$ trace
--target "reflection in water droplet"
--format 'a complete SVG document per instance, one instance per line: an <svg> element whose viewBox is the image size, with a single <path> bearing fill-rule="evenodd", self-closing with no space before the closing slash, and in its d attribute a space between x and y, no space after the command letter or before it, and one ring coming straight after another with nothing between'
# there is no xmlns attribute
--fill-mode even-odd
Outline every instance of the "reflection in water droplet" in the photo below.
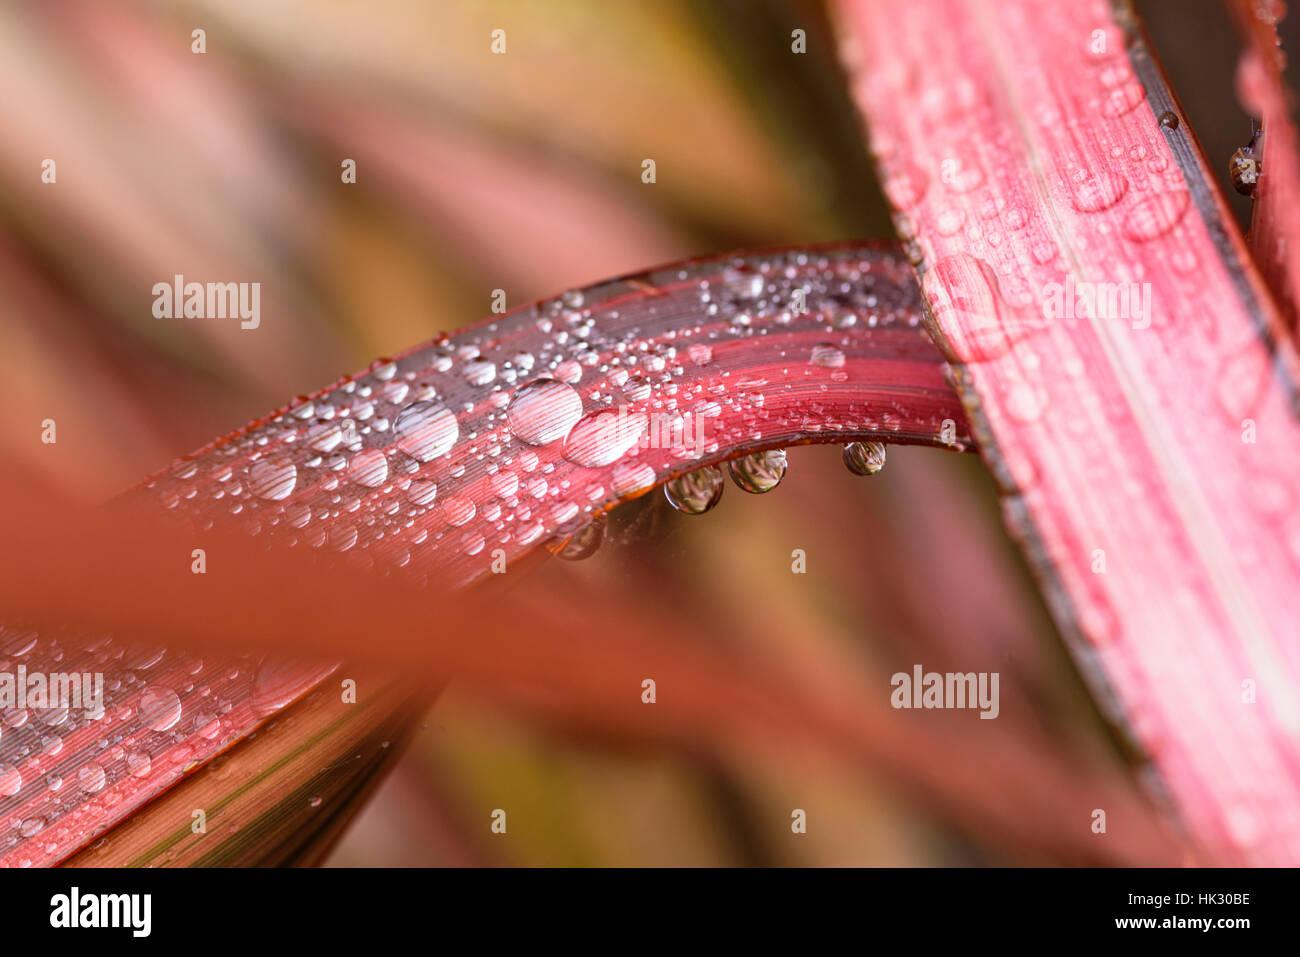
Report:
<svg viewBox="0 0 1300 957"><path fill-rule="evenodd" d="M734 483L744 491L757 494L768 492L777 486L785 475L787 467L786 454L784 450L770 450L753 453L727 462L727 469Z"/></svg>
<svg viewBox="0 0 1300 957"><path fill-rule="evenodd" d="M259 460L252 464L249 473L249 490L256 496L265 500L279 500L288 497L293 491L296 484L297 474L296 466L285 457L273 457Z"/></svg>
<svg viewBox="0 0 1300 957"><path fill-rule="evenodd" d="M549 547L555 556L568 561L576 561L591 557L599 548L603 539L606 522L605 514L601 512L566 539L558 540Z"/></svg>
<svg viewBox="0 0 1300 957"><path fill-rule="evenodd" d="M393 428L399 449L421 462L427 462L449 452L459 436L459 425L454 414L429 399L408 405L397 417Z"/></svg>
<svg viewBox="0 0 1300 957"><path fill-rule="evenodd" d="M884 444L876 442L853 442L845 446L843 450L843 460L848 469L855 474L864 476L878 473L885 465L887 450Z"/></svg>
<svg viewBox="0 0 1300 957"><path fill-rule="evenodd" d="M582 415L582 399L570 385L555 379L544 378L534 380L522 386L513 395L506 410L506 424L511 433L522 441L534 446L543 446L565 437Z"/></svg>
<svg viewBox="0 0 1300 957"><path fill-rule="evenodd" d="M725 478L721 469L716 466L709 466L670 480L664 486L665 497L674 508L688 514L702 514L712 509L721 499L725 484Z"/></svg>

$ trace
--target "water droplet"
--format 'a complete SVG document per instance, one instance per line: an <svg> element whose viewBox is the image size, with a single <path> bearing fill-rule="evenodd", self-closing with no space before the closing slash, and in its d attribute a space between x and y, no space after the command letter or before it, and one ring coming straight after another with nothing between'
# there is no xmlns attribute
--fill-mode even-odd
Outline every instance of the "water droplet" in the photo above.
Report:
<svg viewBox="0 0 1300 957"><path fill-rule="evenodd" d="M1235 426L1243 419L1253 416L1264 393L1270 373L1270 363L1267 353L1261 344L1252 342L1227 359L1220 370L1216 386L1216 393L1220 406Z"/></svg>
<svg viewBox="0 0 1300 957"><path fill-rule="evenodd" d="M891 203L898 209L909 209L918 203L925 194L928 184L928 177L919 166L906 161L897 165L887 178L883 188Z"/></svg>
<svg viewBox="0 0 1300 957"><path fill-rule="evenodd" d="M1146 92L1143 84L1135 80L1128 80L1115 87L1108 92L1105 99L1105 112L1108 116L1115 117L1121 116L1131 112L1143 103L1146 97Z"/></svg>
<svg viewBox="0 0 1300 957"><path fill-rule="evenodd" d="M640 462L622 462L615 466L611 474L611 483L616 494L628 497L633 496L651 488L656 483L657 477L655 471L649 464Z"/></svg>
<svg viewBox="0 0 1300 957"><path fill-rule="evenodd" d="M941 236L952 236L959 232L966 220L966 213L962 207L949 207L940 212L936 219L936 229Z"/></svg>
<svg viewBox="0 0 1300 957"><path fill-rule="evenodd" d="M1179 126L1179 118L1174 112L1167 110L1161 113L1159 120L1160 125L1165 128L1171 130L1176 130Z"/></svg>
<svg viewBox="0 0 1300 957"><path fill-rule="evenodd" d="M540 447L565 437L582 415L582 399L572 387L556 379L543 378L532 381L520 387L511 398L506 410L506 424L511 433L525 443Z"/></svg>
<svg viewBox="0 0 1300 957"><path fill-rule="evenodd" d="M468 360L463 368L463 375L470 384L476 386L485 386L493 381L496 373L495 364L480 357L476 357Z"/></svg>
<svg viewBox="0 0 1300 957"><path fill-rule="evenodd" d="M687 353L692 362L700 366L708 365L712 360L712 348L706 344L700 343L693 343L688 348Z"/></svg>
<svg viewBox="0 0 1300 957"><path fill-rule="evenodd" d="M586 467L599 467L609 465L618 460L634 447L648 428L648 416L638 412L630 413L623 409L616 413L608 411L590 413L577 421L564 440L563 454L566 459L578 465Z"/></svg>
<svg viewBox="0 0 1300 957"><path fill-rule="evenodd" d="M377 487L387 480L389 469L387 459L383 452L377 449L363 449L355 454L348 466L347 473L348 478L358 484L372 488Z"/></svg>
<svg viewBox="0 0 1300 957"><path fill-rule="evenodd" d="M725 478L721 469L716 466L709 466L670 480L664 486L665 497L674 508L688 514L702 514L712 509L721 499L725 483Z"/></svg>
<svg viewBox="0 0 1300 957"><path fill-rule="evenodd" d="M1097 212L1110 208L1120 201L1126 193L1129 185L1128 180L1121 175L1112 171L1103 170L1085 178L1082 182L1072 184L1071 200L1076 209L1082 212Z"/></svg>
<svg viewBox="0 0 1300 957"><path fill-rule="evenodd" d="M149 755L142 751L135 750L127 753L126 758L126 765L129 773L137 777L145 777L151 772L151 760Z"/></svg>
<svg viewBox="0 0 1300 957"><path fill-rule="evenodd" d="M419 480L412 482L408 491L408 498L412 504L419 506L427 506L434 501L437 491L437 484L431 481Z"/></svg>
<svg viewBox="0 0 1300 957"><path fill-rule="evenodd" d="M447 521L454 526L463 526L473 519L476 513L476 505L466 497L453 495L448 497L443 501L442 508Z"/></svg>
<svg viewBox="0 0 1300 957"><path fill-rule="evenodd" d="M842 350L831 344L822 343L814 346L811 351L810 362L814 365L825 368L841 368L845 363L845 356Z"/></svg>
<svg viewBox="0 0 1300 957"><path fill-rule="evenodd" d="M315 795L309 797L308 802L309 806L314 808L319 807L322 803L322 797Z"/></svg>
<svg viewBox="0 0 1300 957"><path fill-rule="evenodd" d="M278 711L311 689L332 671L334 666L316 666L304 665L302 661L276 658L267 658L262 661L255 674L249 701L255 713L261 717L266 717Z"/></svg>
<svg viewBox="0 0 1300 957"><path fill-rule="evenodd" d="M784 450L770 450L752 453L727 462L727 469L734 483L744 491L756 494L768 492L777 486L785 475L787 467L786 454Z"/></svg>
<svg viewBox="0 0 1300 957"><path fill-rule="evenodd" d="M986 262L966 253L957 253L940 261L925 273L922 286L943 334L942 343L957 362L978 362L994 359L1008 352L1014 344L1042 328L1042 320L1031 321L1007 308L1000 291L996 273Z"/></svg>
<svg viewBox="0 0 1300 957"><path fill-rule="evenodd" d="M22 787L22 780L20 772L14 767L7 765L0 765L0 796L9 797L16 795Z"/></svg>
<svg viewBox="0 0 1300 957"><path fill-rule="evenodd" d="M1190 194L1185 190L1179 189L1153 195L1132 207L1125 216L1122 228L1125 236L1136 242L1146 242L1165 234L1175 226L1185 213L1190 203Z"/></svg>
<svg viewBox="0 0 1300 957"><path fill-rule="evenodd" d="M260 460L252 464L249 473L249 489L256 496L265 500L280 500L289 496L295 488L297 476L296 466L286 458L274 457Z"/></svg>
<svg viewBox="0 0 1300 957"><path fill-rule="evenodd" d="M597 551L602 543L606 522L605 515L601 513L585 524L566 539L558 541L551 547L551 551L559 558L569 561L578 561L589 557Z"/></svg>
<svg viewBox="0 0 1300 957"><path fill-rule="evenodd" d="M459 436L459 425L453 413L429 400L409 404L398 416L394 425L398 448L418 461L427 462L445 454L452 448Z"/></svg>
<svg viewBox="0 0 1300 957"><path fill-rule="evenodd" d="M78 784L85 793L90 794L100 791L105 785L106 777L104 769L96 763L92 762L79 769L78 774Z"/></svg>
<svg viewBox="0 0 1300 957"><path fill-rule="evenodd" d="M139 707L140 718L147 727L156 732L166 731L175 726L180 720L182 711L181 703L177 695L169 689L158 686L147 688L141 697Z"/></svg>
<svg viewBox="0 0 1300 957"><path fill-rule="evenodd" d="M864 476L876 474L884 467L886 459L886 445L876 442L853 442L845 446L843 450L843 460L848 469L855 474Z"/></svg>

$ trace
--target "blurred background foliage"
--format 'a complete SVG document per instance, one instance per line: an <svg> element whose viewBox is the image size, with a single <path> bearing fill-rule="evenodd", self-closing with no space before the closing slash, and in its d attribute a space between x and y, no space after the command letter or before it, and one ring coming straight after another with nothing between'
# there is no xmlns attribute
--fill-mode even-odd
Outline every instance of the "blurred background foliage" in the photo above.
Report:
<svg viewBox="0 0 1300 957"><path fill-rule="evenodd" d="M177 456L370 362L483 317L496 287L514 304L682 257L738 248L891 235L824 6L795 0L644 2L445 0L439 2L36 0L0 6L0 279L5 388L0 446L5 466L91 501L106 499ZM1138 795L1115 733L1104 726L1061 647L1017 550L1003 533L995 491L975 458L897 447L879 477L852 477L833 447L792 449L787 481L762 498L731 490L707 518L678 517L655 495L633 504L629 529L581 565L550 561L534 572L558 592L626 594L629 617L647 600L704 624L728 653L772 660L808 690L847 677L884 701L894 670L1001 671L1002 718L979 722L973 713L891 712L890 721L926 722L951 739L961 760L1002 788L1006 814L1022 820L1016 839L952 801L919 800L948 779L931 755L905 754L889 767L849 767L723 746L702 730L699 748L665 750L621 741L596 727L553 726L506 712L452 684L328 859L332 864L882 864L1164 862L1181 859L1176 844L1088 832L1098 793ZM1231 92L1232 45L1217 4L1144 3L1157 42L1204 140L1225 159L1246 128ZM154 319L151 286L178 273L195 280L261 281L262 325ZM498 806L509 811L508 835L491 835L488 815ZM58 421L58 445L38 443L43 418ZM807 551L808 575L790 574L791 549ZM791 809L808 811L808 834L791 834ZM42 159L57 159L57 185L40 182ZM506 30L507 55L490 53L491 30ZM789 51L794 28L807 31L807 56ZM357 160L357 184L340 182L342 159ZM657 183L641 183L642 159L656 160ZM206 54L191 53L193 29L206 30ZM1028 780L1053 782L1031 797L1021 785Z"/></svg>

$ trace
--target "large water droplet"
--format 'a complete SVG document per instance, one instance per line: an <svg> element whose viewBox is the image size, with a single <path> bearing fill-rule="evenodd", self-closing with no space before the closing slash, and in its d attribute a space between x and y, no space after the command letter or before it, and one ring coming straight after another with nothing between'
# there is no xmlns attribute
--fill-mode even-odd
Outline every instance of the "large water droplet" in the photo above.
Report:
<svg viewBox="0 0 1300 957"><path fill-rule="evenodd" d="M426 462L446 454L453 446L459 436L459 427L455 414L429 400L412 403L398 415L394 425L398 448L419 461Z"/></svg>
<svg viewBox="0 0 1300 957"><path fill-rule="evenodd" d="M259 460L252 464L249 473L249 489L256 496L265 500L280 500L289 496L295 488L297 476L296 466L285 457L273 457Z"/></svg>
<svg viewBox="0 0 1300 957"><path fill-rule="evenodd" d="M727 469L732 479L738 487L747 492L758 494L768 492L777 486L785 475L787 467L786 454L784 450L770 450L753 453L727 462Z"/></svg>
<svg viewBox="0 0 1300 957"><path fill-rule="evenodd" d="M721 469L716 466L709 466L670 480L664 486L665 495L670 504L677 510L690 514L702 514L712 509L721 499L725 483L725 478Z"/></svg>
<svg viewBox="0 0 1300 957"><path fill-rule="evenodd" d="M543 446L565 437L582 415L582 399L570 385L555 379L543 378L534 380L520 387L511 398L506 410L506 424L511 433L522 441L534 446Z"/></svg>
<svg viewBox="0 0 1300 957"><path fill-rule="evenodd" d="M874 442L854 442L845 446L843 452L843 461L850 471L858 475L872 475L880 471L885 465L887 451L885 444Z"/></svg>

